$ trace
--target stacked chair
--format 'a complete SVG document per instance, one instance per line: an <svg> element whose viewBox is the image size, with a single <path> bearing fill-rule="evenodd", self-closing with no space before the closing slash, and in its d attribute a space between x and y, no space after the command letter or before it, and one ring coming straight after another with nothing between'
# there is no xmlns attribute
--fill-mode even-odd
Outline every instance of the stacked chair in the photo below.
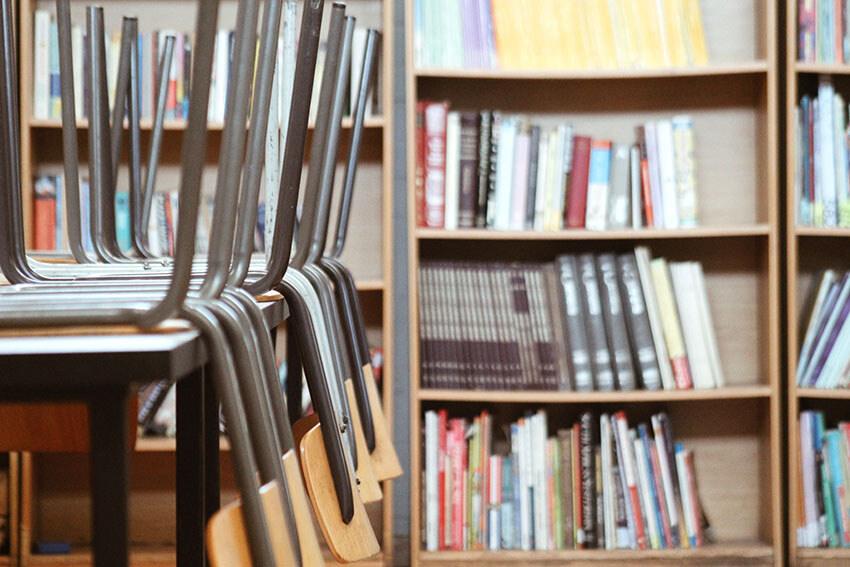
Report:
<svg viewBox="0 0 850 567"><path fill-rule="evenodd" d="M0 287L0 334L72 332L99 326L128 325L140 334L175 318L187 321L202 334L208 352L210 369L230 440L240 499L215 513L205 529L210 563L215 566L310 566L323 564L313 516L336 560L349 563L378 553L378 542L363 505L381 499L380 482L403 473L390 439L370 363L362 314L351 274L339 260L346 238L367 98L373 81L380 34L369 31L355 109L337 220L330 246L326 247L355 19L345 16L345 6L334 2L329 11L327 50L300 218L297 214L312 89L324 8L324 0L304 0L293 92L281 167L265 174L278 187L273 242L266 256L252 254L263 163L276 163L280 148L265 143L269 129L278 127L269 112L281 13L281 0L265 0L261 23L258 1L239 0L208 254L195 257L196 230L207 135L207 108L219 0L198 0L189 108L180 161L179 213L173 258L155 258L145 238L161 144L166 90L160 85L146 170L143 177L139 122L137 22L124 18L117 87L110 118L106 81L102 7L87 9L88 77L72 77L69 0L56 0L60 50L64 165L69 241L74 263L55 264L29 258L24 247L19 155L16 59L11 0L0 0L0 198L5 203L0 218L0 268L10 285ZM273 345L257 300L285 300L292 314L286 328L296 337L314 411L308 416L290 416L277 374ZM73 81L86 80L89 124L90 227L81 226L77 140ZM115 236L114 187L127 117L132 241L130 253L121 252ZM126 546L117 546L115 553L94 551L97 567L127 565ZM168 78L173 40L166 40L158 76ZM82 230L90 229L94 256L83 249ZM57 387L71 387L56 376Z"/></svg>

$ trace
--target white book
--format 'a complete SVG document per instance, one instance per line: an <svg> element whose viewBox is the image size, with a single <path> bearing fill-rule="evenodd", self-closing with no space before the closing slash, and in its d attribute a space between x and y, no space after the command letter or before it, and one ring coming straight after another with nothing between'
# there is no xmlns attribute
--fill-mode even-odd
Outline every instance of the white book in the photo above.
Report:
<svg viewBox="0 0 850 567"><path fill-rule="evenodd" d="M650 256L648 248L642 246L635 249L635 255L646 307L660 372L662 385L665 390L675 390L676 386L663 332L660 313L650 268Z"/></svg>
<svg viewBox="0 0 850 567"><path fill-rule="evenodd" d="M697 262L689 263L698 298L698 304L701 323L703 327L703 334L705 338L714 381L716 387L721 388L725 386L725 375L722 367L713 319L711 312L710 304L705 283L705 279L701 263Z"/></svg>
<svg viewBox="0 0 850 567"><path fill-rule="evenodd" d="M829 388L836 388L838 384L844 369L848 363L848 352L850 352L850 326L845 319L840 325L835 341L831 348L816 382L818 387Z"/></svg>
<svg viewBox="0 0 850 567"><path fill-rule="evenodd" d="M500 549L501 537L500 507L501 497L501 459L498 455L488 455L490 475L489 498L490 505L488 511L488 549L495 551ZM452 515L447 513L447 520ZM447 506L447 510L451 510L451 506Z"/></svg>
<svg viewBox="0 0 850 567"><path fill-rule="evenodd" d="M517 131L517 121L515 116L505 116L501 122L498 140L495 197L495 212L493 228L497 230L508 230L510 226L511 190L513 179L513 164L515 140Z"/></svg>
<svg viewBox="0 0 850 567"><path fill-rule="evenodd" d="M555 193L553 216L553 224L556 230L564 229L565 217L566 195L568 177L572 169L572 158L574 138L574 127L570 124L562 125L563 131L563 144L561 150L561 169L557 185L554 189Z"/></svg>
<svg viewBox="0 0 850 567"><path fill-rule="evenodd" d="M537 174L537 188L535 198L535 213L533 227L534 231L540 231L544 230L546 197L546 182L549 163L548 149L549 147L549 133L541 132L539 144Z"/></svg>
<svg viewBox="0 0 850 567"><path fill-rule="evenodd" d="M806 362L806 367L803 373L801 381L801 385L805 387L811 386L815 386L816 382L815 370L827 345L828 339L839 318L841 310L848 298L848 294L850 294L850 278L845 278L842 282L842 286L840 290L832 312L826 315L827 319L823 331L813 346L812 354Z"/></svg>
<svg viewBox="0 0 850 567"><path fill-rule="evenodd" d="M456 230L458 226L459 196L459 185L460 181L459 164L460 138L460 113L456 111L450 111L447 116L446 133L446 160L445 199L444 230Z"/></svg>
<svg viewBox="0 0 850 567"><path fill-rule="evenodd" d="M607 141L592 140L591 145L586 205L585 228L589 230L605 230L607 226L607 208L610 189L611 157L611 143Z"/></svg>
<svg viewBox="0 0 850 567"><path fill-rule="evenodd" d="M838 199L835 160L836 151L833 132L833 109L834 89L830 79L821 76L818 89L818 103L816 119L818 126L818 141L820 142L821 168L816 172L816 176L820 173L823 199L823 225L829 227L836 226L838 221L837 208Z"/></svg>
<svg viewBox="0 0 850 567"><path fill-rule="evenodd" d="M36 10L34 17L34 49L33 72L33 117L40 119L47 119L49 115L50 84L49 63L50 22L51 18L50 13L44 10Z"/></svg>
<svg viewBox="0 0 850 567"><path fill-rule="evenodd" d="M225 117L227 93L229 81L230 61L230 31L225 29L218 30L216 37L215 62L216 85L215 104L215 122L223 122Z"/></svg>
<svg viewBox="0 0 850 567"><path fill-rule="evenodd" d="M297 2L289 0L284 5L284 11L281 35L281 45L278 49L282 51L281 64L282 68L279 106L280 122L280 149L284 150L287 136L290 112L293 93L296 57L297 11Z"/></svg>
<svg viewBox="0 0 850 567"><path fill-rule="evenodd" d="M533 481L534 533L534 549L539 550L548 550L548 535L546 511L546 501L545 454L545 431L541 436L541 430L543 426L541 414L537 413L531 416L531 432L530 439ZM543 446L539 443L543 437Z"/></svg>
<svg viewBox="0 0 850 567"><path fill-rule="evenodd" d="M531 508L530 495L530 486L529 478L530 469L528 461L529 455L527 448L527 440L528 420L524 420L518 427L519 449L519 471L520 509L520 548L526 551L531 550L531 537L533 525L529 521Z"/></svg>
<svg viewBox="0 0 850 567"><path fill-rule="evenodd" d="M822 275L815 301L811 313L809 317L803 344L799 354L796 375L798 386L804 368L804 364L807 359L816 335L818 326L824 315L821 311L827 296L830 290L837 280L837 276L835 270L829 269Z"/></svg>
<svg viewBox="0 0 850 567"><path fill-rule="evenodd" d="M817 227L824 227L824 173L822 173L824 160L823 155L824 151L821 136L822 127L821 126L820 113L821 101L816 97L812 103L814 118L813 122L814 172L814 189L815 193L812 211L812 224ZM832 170L832 166L828 169Z"/></svg>
<svg viewBox="0 0 850 567"><path fill-rule="evenodd" d="M426 512L426 550L435 552L439 547L439 503L438 480L438 420L437 413L431 409L425 412L425 480Z"/></svg>
<svg viewBox="0 0 850 567"><path fill-rule="evenodd" d="M281 65L280 58L276 56L275 69L269 106L269 110L265 141L265 160L264 175L265 187L264 249L267 263L270 259L269 255L272 249L274 230L274 221L277 210L277 200L279 191L280 173L280 145L278 113Z"/></svg>
<svg viewBox="0 0 850 567"><path fill-rule="evenodd" d="M562 225L562 201L564 189L561 179L563 174L564 164L563 158L564 154L564 146L566 142L567 131L564 125L559 125L555 131L554 145L550 145L550 176L547 181L549 184L547 191L548 198L547 205L547 211L549 230L559 230Z"/></svg>
<svg viewBox="0 0 850 567"><path fill-rule="evenodd" d="M612 436L614 441L615 455L619 470L620 484L624 498L627 526L625 537L621 538L618 535L618 547L636 549L637 547L634 514L640 512L634 510L629 487L629 479L633 479L634 472L626 467L630 466L627 462L627 452L626 448L628 444L623 442L623 435L627 435L627 426L624 421L621 434L620 422L616 414L610 417L611 423Z"/></svg>
<svg viewBox="0 0 850 567"><path fill-rule="evenodd" d="M692 280L690 267L684 262L669 262L669 268L674 295L680 318L680 322L690 367L691 375L695 389L709 389L715 387L711 365L697 305L698 301L695 284Z"/></svg>
<svg viewBox="0 0 850 567"><path fill-rule="evenodd" d="M74 84L75 112L76 120L82 120L85 115L84 104L84 91L83 86L85 81L83 75L84 64L83 57L84 59L83 31L81 27L74 25L71 31L72 61Z"/></svg>
<svg viewBox="0 0 850 567"><path fill-rule="evenodd" d="M837 185L837 220L839 225L843 227L850 226L850 215L848 215L848 179L848 153L847 140L845 134L846 120L845 103L841 94L835 92L833 102L833 138L835 149L834 159Z"/></svg>
<svg viewBox="0 0 850 567"><path fill-rule="evenodd" d="M814 421L810 412L806 411L800 413L799 419L800 439L800 452L803 492L803 502L805 525L805 532L806 547L815 547L819 545L818 526L818 519L819 515L816 496L817 492L816 484L815 455L813 443L813 433Z"/></svg>
<svg viewBox="0 0 850 567"><path fill-rule="evenodd" d="M547 163L544 191L544 230L548 231L557 230L558 227L555 222L553 213L554 205L553 203L556 172L560 170L559 159L560 153L559 148L560 139L558 129L554 129L549 132Z"/></svg>
<svg viewBox="0 0 850 567"><path fill-rule="evenodd" d="M528 172L530 149L530 131L526 120L522 119L518 125L518 130L515 140L515 148L513 164L513 179L511 193L510 230L524 230L525 223L526 204L528 189Z"/></svg>
<svg viewBox="0 0 850 567"><path fill-rule="evenodd" d="M692 542L697 532L697 526L695 525L694 502L694 496L691 492L691 487L688 481L689 475L685 451L681 450L677 448L675 455L683 512L685 526L688 537Z"/></svg>
<svg viewBox="0 0 850 567"><path fill-rule="evenodd" d="M668 120L659 120L656 125L656 131L658 150L658 166L662 197L662 211L664 222L664 228L674 229L679 227L678 201L676 177L672 123Z"/></svg>
<svg viewBox="0 0 850 567"><path fill-rule="evenodd" d="M541 534L542 546L540 549L549 550L553 549L554 543L550 536L552 532L551 502L548 496L548 484L546 476L547 464L546 455L547 433L547 416L545 410L539 410L536 415L537 417L537 430L535 450L537 461L540 510L542 517L543 533Z"/></svg>
<svg viewBox="0 0 850 567"><path fill-rule="evenodd" d="M641 228L643 224L642 213L641 169L640 160L640 151L638 146L631 146L629 154L629 182L631 227L635 229Z"/></svg>
<svg viewBox="0 0 850 567"><path fill-rule="evenodd" d="M665 228L663 209L664 203L659 166L658 147L655 123L651 121L644 124L644 128L650 184L650 190L653 214L653 224L651 228Z"/></svg>
<svg viewBox="0 0 850 567"><path fill-rule="evenodd" d="M655 507L651 496L650 481L650 477L647 465L647 453L642 439L634 434L632 430L629 435L634 437L633 445L635 454L639 499L646 518L645 526L648 536L647 546L656 549L657 545L660 540L660 536L654 514Z"/></svg>

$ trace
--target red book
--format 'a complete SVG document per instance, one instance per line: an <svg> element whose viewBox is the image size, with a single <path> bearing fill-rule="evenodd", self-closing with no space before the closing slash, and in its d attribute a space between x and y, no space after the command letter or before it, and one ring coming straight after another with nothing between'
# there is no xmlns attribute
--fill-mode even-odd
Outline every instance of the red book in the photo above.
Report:
<svg viewBox="0 0 850 567"><path fill-rule="evenodd" d="M835 54L835 60L832 62L836 64L841 64L844 62L843 57L843 44L844 32L842 22L843 24L843 16L844 12L842 8L843 0L834 0L834 7L833 16L835 23L835 32L834 36L835 44L834 48Z"/></svg>
<svg viewBox="0 0 850 567"><path fill-rule="evenodd" d="M452 530L451 547L455 550L463 550L463 534L464 530L463 519L464 497L464 480L467 470L465 439L465 424L463 419L452 419L451 424L451 433L453 437L451 458L452 472L452 520L451 524Z"/></svg>
<svg viewBox="0 0 850 567"><path fill-rule="evenodd" d="M572 168L569 190L569 198L566 210L566 227L571 228L584 228L590 155L591 138L582 136L575 136L573 143Z"/></svg>
<svg viewBox="0 0 850 567"><path fill-rule="evenodd" d="M649 166L645 136L643 127L638 127L641 183L641 192L643 200L645 217L645 226L650 227L654 227L654 215L652 205Z"/></svg>
<svg viewBox="0 0 850 567"><path fill-rule="evenodd" d="M55 230L56 204L55 195L53 198L37 196L34 202L34 216L35 224L34 247L37 250L53 250L55 247Z"/></svg>
<svg viewBox="0 0 850 567"><path fill-rule="evenodd" d="M174 256L174 240L173 221L174 221L170 196L169 194L164 194L164 202L166 222L168 247L168 254Z"/></svg>
<svg viewBox="0 0 850 567"><path fill-rule="evenodd" d="M446 549L445 542L445 526L446 510L445 485L446 471L445 467L446 461L446 444L447 446L446 433L447 410L443 409L437 412L438 422L438 429L437 433L438 445L438 496L439 502L438 545L438 549L442 550Z"/></svg>
<svg viewBox="0 0 850 567"><path fill-rule="evenodd" d="M619 440L619 448L623 452L624 470L620 473L625 475L628 494L623 496L630 499L631 503L635 534L638 549L647 549L646 534L643 523L643 519L637 485L637 476L635 457L633 445L628 433L629 429L627 419L624 412L620 411L615 414L615 420L616 424L615 435Z"/></svg>
<svg viewBox="0 0 850 567"><path fill-rule="evenodd" d="M416 227L425 227L425 113L426 101L418 101L416 106L415 125L415 136L416 144L414 178L416 215Z"/></svg>
<svg viewBox="0 0 850 567"><path fill-rule="evenodd" d="M425 131L424 158L424 226L430 228L444 228L445 203L446 129L448 106L448 102L428 102L425 107L424 122Z"/></svg>
<svg viewBox="0 0 850 567"><path fill-rule="evenodd" d="M490 489L490 465L489 460L490 448L491 418L486 410L481 412L481 427L482 431L481 440L481 453L482 481L480 486L481 496L480 522L481 530L481 537L480 544L481 548L486 548L488 543L487 535L488 533L488 516Z"/></svg>
<svg viewBox="0 0 850 567"><path fill-rule="evenodd" d="M696 479L693 455L692 451L686 451L685 456L688 482L692 496L692 508L695 530L695 546L700 547L703 541L702 518L702 513Z"/></svg>

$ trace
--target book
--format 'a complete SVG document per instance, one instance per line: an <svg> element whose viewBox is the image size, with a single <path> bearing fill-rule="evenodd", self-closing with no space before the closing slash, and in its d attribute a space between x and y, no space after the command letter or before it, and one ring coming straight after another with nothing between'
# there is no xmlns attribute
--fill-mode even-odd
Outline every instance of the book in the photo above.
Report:
<svg viewBox="0 0 850 567"><path fill-rule="evenodd" d="M446 125L448 110L448 103L432 102L425 105L425 122L424 199L424 222L426 227L435 228L442 228L444 224L445 205L446 157Z"/></svg>
<svg viewBox="0 0 850 567"><path fill-rule="evenodd" d="M635 374L623 306L620 295L620 286L617 274L615 255L611 253L604 253L597 256L597 262L602 300L605 306L603 313L610 351L613 357L617 389L623 391L630 391L636 388Z"/></svg>
<svg viewBox="0 0 850 567"><path fill-rule="evenodd" d="M584 228L586 217L586 206L591 148L591 141L589 137L577 136L573 140L572 171L569 189L569 197L566 214L566 227L571 228Z"/></svg>
<svg viewBox="0 0 850 567"><path fill-rule="evenodd" d="M611 151L611 142L603 140L591 140L590 163L588 175L585 227L590 230L604 230L606 226L607 209L610 189Z"/></svg>
<svg viewBox="0 0 850 567"><path fill-rule="evenodd" d="M653 283L666 345L668 354L678 389L689 389L693 387L688 358L683 338L679 314L675 301L667 262L663 257L652 260L650 265Z"/></svg>
<svg viewBox="0 0 850 567"><path fill-rule="evenodd" d="M474 228L476 221L479 193L479 128L481 117L477 112L464 112L460 114L459 183L458 228Z"/></svg>
<svg viewBox="0 0 850 567"><path fill-rule="evenodd" d="M645 297L645 292L642 286L635 254L617 255L617 272L619 279L630 345L635 366L635 372L641 386L648 390L659 390L662 386L658 360Z"/></svg>
<svg viewBox="0 0 850 567"><path fill-rule="evenodd" d="M460 195L460 174L459 170L460 162L460 141L461 133L460 114L456 111L449 111L447 115L445 134L446 138L445 155L444 207L443 229L454 230L458 228L459 205Z"/></svg>

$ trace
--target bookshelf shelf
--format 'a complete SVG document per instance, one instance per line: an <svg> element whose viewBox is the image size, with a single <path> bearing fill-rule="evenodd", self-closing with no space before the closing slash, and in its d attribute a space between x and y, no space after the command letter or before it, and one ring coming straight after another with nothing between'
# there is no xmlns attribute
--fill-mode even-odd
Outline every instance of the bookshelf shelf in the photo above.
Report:
<svg viewBox="0 0 850 567"><path fill-rule="evenodd" d="M62 125L60 120L56 119L46 119L30 118L28 123L31 128L46 129L61 129ZM165 131L183 131L186 127L186 120L167 120L162 123ZM384 127L384 119L380 116L367 118L364 121L364 128L376 129ZM140 127L142 131L148 131L153 129L153 121L149 119L145 119L140 121ZM211 122L209 125L209 130L219 132L223 130L224 124L221 122ZM344 118L341 126L345 129L350 129L353 124L352 118ZM77 129L88 129L88 120L81 120L77 122ZM314 128L314 123L310 122L309 126L310 130Z"/></svg>
<svg viewBox="0 0 850 567"><path fill-rule="evenodd" d="M135 452L156 452L171 453L176 452L176 439L171 437L138 437L136 441ZM225 437L221 437L219 443L220 452L228 452L230 449L229 440Z"/></svg>
<svg viewBox="0 0 850 567"><path fill-rule="evenodd" d="M794 69L797 73L810 74L850 74L850 65L842 64L832 64L814 63L796 62L794 65Z"/></svg>
<svg viewBox="0 0 850 567"><path fill-rule="evenodd" d="M750 62L666 68L591 70L537 70L423 68L415 69L414 76L418 78L452 78L502 80L550 80L653 79L676 77L722 76L767 73L768 63L762 59Z"/></svg>
<svg viewBox="0 0 850 567"><path fill-rule="evenodd" d="M544 564L559 565L568 562L572 567L588 564L621 565L722 565L726 566L745 565L771 565L774 559L773 549L768 544L749 543L710 545L694 549L647 550L570 550L548 551L448 551L422 552L421 557L422 564L437 565L474 564L505 565Z"/></svg>
<svg viewBox="0 0 850 567"><path fill-rule="evenodd" d="M773 394L769 386L743 386L701 390L609 392L513 391L460 390L444 389L419 389L418 398L423 401L516 403L542 404L599 403L671 402L682 402L702 400L751 399L768 398Z"/></svg>
<svg viewBox="0 0 850 567"><path fill-rule="evenodd" d="M595 231L580 229L553 231L502 231L487 229L472 229L450 230L418 228L415 236L421 240L526 240L530 241L537 240L549 241L554 240L583 240L587 241L608 240L647 240L755 237L770 235L770 227L767 223L747 226L706 226L687 229L643 229Z"/></svg>
<svg viewBox="0 0 850 567"><path fill-rule="evenodd" d="M797 226L796 229L796 235L804 237L850 237L850 229L846 228L834 228L812 227Z"/></svg>
<svg viewBox="0 0 850 567"><path fill-rule="evenodd" d="M795 391L796 398L817 399L846 400L850 400L850 389L838 389L816 388L796 388Z"/></svg>

